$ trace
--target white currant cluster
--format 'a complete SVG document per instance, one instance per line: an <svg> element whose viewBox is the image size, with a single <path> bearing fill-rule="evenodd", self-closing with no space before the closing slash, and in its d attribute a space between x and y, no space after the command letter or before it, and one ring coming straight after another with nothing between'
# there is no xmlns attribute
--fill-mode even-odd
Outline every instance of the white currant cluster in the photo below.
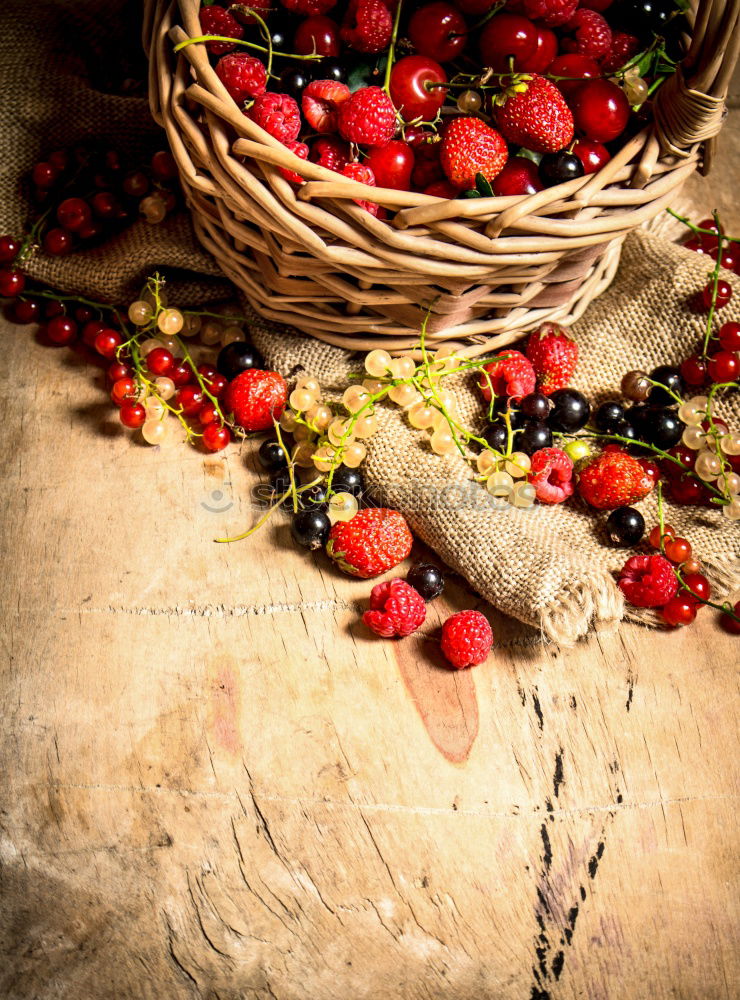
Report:
<svg viewBox="0 0 740 1000"><path fill-rule="evenodd" d="M722 507L725 516L732 521L740 520L740 475L732 470L725 458L740 455L740 433L730 430L724 421L709 416L711 408L709 397L701 395L685 401L678 410L678 416L687 425L682 436L682 444L698 453L694 461L694 471L704 481L713 485L730 501Z"/></svg>

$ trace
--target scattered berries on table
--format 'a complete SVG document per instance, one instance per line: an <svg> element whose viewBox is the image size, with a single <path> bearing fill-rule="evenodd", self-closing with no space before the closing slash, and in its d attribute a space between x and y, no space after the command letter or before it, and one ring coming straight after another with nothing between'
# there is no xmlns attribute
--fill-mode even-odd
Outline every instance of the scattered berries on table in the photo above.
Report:
<svg viewBox="0 0 740 1000"><path fill-rule="evenodd" d="M376 634L383 637L405 637L416 631L424 622L426 615L426 606L423 598L414 587L399 578L385 582L381 582L372 588L370 600L370 607L363 615L363 622Z"/></svg>
<svg viewBox="0 0 740 1000"><path fill-rule="evenodd" d="M333 524L327 545L327 553L344 571L352 575L367 578L379 575L393 568L410 554L413 540L406 521L398 511L384 508L365 508L357 512L349 521Z"/></svg>
<svg viewBox="0 0 740 1000"><path fill-rule="evenodd" d="M464 669L483 663L490 653L493 643L493 634L490 624L483 614L474 610L467 610L456 613L446 620L442 627L441 648L445 657L451 665L457 669Z"/></svg>
<svg viewBox="0 0 740 1000"><path fill-rule="evenodd" d="M280 416L285 407L287 399L287 385L283 376L276 372L253 369L249 369L240 373L229 383L224 396L224 408L226 412L233 413L235 423L249 432L261 431L271 429L274 421Z"/></svg>
<svg viewBox="0 0 740 1000"><path fill-rule="evenodd" d="M407 582L428 602L437 598L444 591L444 578L442 572L437 566L427 563L421 563L412 567L406 578Z"/></svg>

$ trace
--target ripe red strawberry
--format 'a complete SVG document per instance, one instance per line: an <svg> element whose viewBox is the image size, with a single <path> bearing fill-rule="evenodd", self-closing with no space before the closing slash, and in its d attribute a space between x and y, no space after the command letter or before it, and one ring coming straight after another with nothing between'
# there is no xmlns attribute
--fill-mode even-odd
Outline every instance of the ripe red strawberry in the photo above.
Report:
<svg viewBox="0 0 740 1000"><path fill-rule="evenodd" d="M348 100L341 104L339 111L339 132L347 141L365 145L380 146L387 144L393 137L397 129L396 111L387 93L379 87L366 87L355 92Z"/></svg>
<svg viewBox="0 0 740 1000"><path fill-rule="evenodd" d="M490 624L483 614L474 610L464 610L450 617L442 626L441 646L443 654L453 667L462 669L477 665L485 661L489 654L493 643L493 634Z"/></svg>
<svg viewBox="0 0 740 1000"><path fill-rule="evenodd" d="M502 359L485 365L481 373L479 385L485 402L490 402L492 390L496 396L509 396L518 399L534 391L536 379L535 372L529 360L520 352L513 350L506 350L502 355Z"/></svg>
<svg viewBox="0 0 740 1000"><path fill-rule="evenodd" d="M562 49L566 52L575 52L595 59L599 59L608 54L612 44L612 32L605 18L597 12L589 9L578 9L566 26L566 30L575 35L575 38L564 38L562 42Z"/></svg>
<svg viewBox="0 0 740 1000"><path fill-rule="evenodd" d="M539 390L546 395L550 395L557 390L569 386L578 358L578 348L576 343L568 337L566 329L556 323L546 322L530 335L526 348L526 355L535 370Z"/></svg>
<svg viewBox="0 0 740 1000"><path fill-rule="evenodd" d="M376 634L383 637L404 637L413 633L423 624L426 614L426 605L422 597L412 586L399 578L378 584L371 590L370 607L363 615L363 622Z"/></svg>
<svg viewBox="0 0 740 1000"><path fill-rule="evenodd" d="M274 419L278 419L285 407L287 396L287 385L284 378L277 372L254 369L249 369L236 376L227 386L224 396L224 408L227 413L232 413L236 424L250 432L266 430L272 428Z"/></svg>
<svg viewBox="0 0 740 1000"><path fill-rule="evenodd" d="M327 553L347 573L364 578L376 576L393 568L410 554L413 539L405 519L398 511L381 508L367 508L361 510L347 522L337 522L332 527L327 545Z"/></svg>
<svg viewBox="0 0 740 1000"><path fill-rule="evenodd" d="M312 142L309 160L328 169L341 173L349 161L350 151L348 144L338 137L332 136L320 136Z"/></svg>
<svg viewBox="0 0 740 1000"><path fill-rule="evenodd" d="M583 499L593 507L603 510L613 509L620 506L629 506L647 496L655 486L655 478L635 458L616 446L607 446L602 453L581 470L578 479L578 488Z"/></svg>
<svg viewBox="0 0 740 1000"><path fill-rule="evenodd" d="M538 20L548 27L555 27L563 24L571 19L579 4L579 0L524 0L523 5L524 11L527 17L532 20Z"/></svg>
<svg viewBox="0 0 740 1000"><path fill-rule="evenodd" d="M240 39L244 36L244 28L225 8L216 6L202 7L199 13L201 29L204 35L217 35ZM232 51L237 48L236 44L227 42L208 42L205 47L212 55L222 55Z"/></svg>
<svg viewBox="0 0 740 1000"><path fill-rule="evenodd" d="M574 132L573 116L562 94L553 82L537 74L521 76L522 83L515 86L527 87L507 97L496 113L496 121L502 134L507 141L536 152L546 153L560 151L571 142Z"/></svg>
<svg viewBox="0 0 740 1000"><path fill-rule="evenodd" d="M350 98L351 94L348 85L332 80L314 80L303 91L301 104L303 113L309 125L317 132L321 134L329 134L337 131L339 106Z"/></svg>
<svg viewBox="0 0 740 1000"><path fill-rule="evenodd" d="M452 120L446 129L440 147L440 161L443 169L449 180L460 189L468 189L474 187L476 175L480 172L489 182L502 170L508 155L506 143L501 134L479 119L467 117L459 117Z"/></svg>
<svg viewBox="0 0 740 1000"><path fill-rule="evenodd" d="M296 140L301 128L301 117L297 102L288 95L269 92L261 95L256 99L248 115L252 120L270 134L284 143Z"/></svg>
<svg viewBox="0 0 740 1000"><path fill-rule="evenodd" d="M604 73L612 73L618 70L640 51L640 41L636 36L622 32L614 32L612 36L611 45L607 54L603 59L601 65Z"/></svg>
<svg viewBox="0 0 740 1000"><path fill-rule="evenodd" d="M308 158L309 148L306 144L299 141L294 140L284 142L284 145L292 152L301 159L305 160ZM294 183L303 183L305 179L302 175L295 171L283 167L279 167L280 174L287 180Z"/></svg>
<svg viewBox="0 0 740 1000"><path fill-rule="evenodd" d="M341 37L351 48L364 53L377 53L387 49L392 35L393 19L388 7L380 0L351 0L341 33Z"/></svg>
<svg viewBox="0 0 740 1000"><path fill-rule="evenodd" d="M529 480L535 488L537 499L546 504L553 504L562 502L573 494L572 474L573 470L573 462L565 452L557 448L543 448L534 453L531 458L531 472Z"/></svg>
<svg viewBox="0 0 740 1000"><path fill-rule="evenodd" d="M678 581L671 563L663 555L636 555L628 559L621 571L617 582L628 601L635 606L644 608L661 607L677 594L678 588Z"/></svg>
<svg viewBox="0 0 740 1000"><path fill-rule="evenodd" d="M375 176L371 168L363 164L352 162L346 164L341 172L345 176L350 178L358 182L371 186L376 186ZM355 203L374 216L378 216L379 204L361 199L354 199Z"/></svg>
<svg viewBox="0 0 740 1000"><path fill-rule="evenodd" d="M266 69L260 60L246 53L234 53L222 57L216 65L215 72L234 101L241 106L246 100L258 97L265 92L267 80Z"/></svg>

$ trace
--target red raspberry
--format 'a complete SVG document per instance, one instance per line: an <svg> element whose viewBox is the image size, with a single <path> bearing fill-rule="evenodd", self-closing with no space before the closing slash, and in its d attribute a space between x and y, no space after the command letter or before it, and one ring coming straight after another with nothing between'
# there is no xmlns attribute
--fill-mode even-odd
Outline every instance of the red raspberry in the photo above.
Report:
<svg viewBox="0 0 740 1000"><path fill-rule="evenodd" d="M396 579L378 584L371 590L370 609L363 614L363 622L376 634L383 637L408 636L414 632L423 624L426 614L426 604L418 592L402 579Z"/></svg>
<svg viewBox="0 0 740 1000"><path fill-rule="evenodd" d="M325 134L337 132L339 106L349 100L351 93L347 85L333 80L315 80L308 84L302 95L302 111L309 125L318 133Z"/></svg>
<svg viewBox="0 0 740 1000"><path fill-rule="evenodd" d="M335 6L337 0L280 0L282 6L295 13L304 15L305 17L325 14Z"/></svg>
<svg viewBox="0 0 740 1000"><path fill-rule="evenodd" d="M586 9L578 9L565 28L570 32L575 34L575 39L565 38L562 43L562 50L568 52L575 52L598 60L609 52L612 42L612 31L603 16L595 11Z"/></svg>
<svg viewBox="0 0 740 1000"><path fill-rule="evenodd" d="M350 153L349 146L342 140L334 136L317 138L312 144L309 159L313 162L326 168L341 173L349 161Z"/></svg>
<svg viewBox="0 0 740 1000"><path fill-rule="evenodd" d="M250 369L239 374L229 383L224 395L224 408L227 413L233 413L235 423L250 432L267 430L273 428L273 420L279 418L285 407L287 396L287 383L278 372Z"/></svg>
<svg viewBox="0 0 740 1000"><path fill-rule="evenodd" d="M393 568L409 555L414 540L404 518L398 511L381 508L364 508L348 521L335 523L331 529L327 546L327 553L344 571L352 575L367 578L379 575Z"/></svg>
<svg viewBox="0 0 740 1000"><path fill-rule="evenodd" d="M445 179L440 160L440 142L421 142L417 144L410 143L414 150L415 159L412 174L412 184L417 188L424 189L430 185Z"/></svg>
<svg viewBox="0 0 740 1000"><path fill-rule="evenodd" d="M452 119L445 131L440 150L440 159L443 169L449 180L459 188L472 188L475 184L476 174L481 173L490 181L498 174L505 164L508 154L505 140L498 132L479 119L464 117Z"/></svg>
<svg viewBox="0 0 740 1000"><path fill-rule="evenodd" d="M393 19L388 7L380 0L353 0L349 7L341 32L341 37L351 48L364 53L377 53L387 49L392 35Z"/></svg>
<svg viewBox="0 0 740 1000"><path fill-rule="evenodd" d="M622 32L613 32L611 46L601 64L602 70L606 73L616 72L640 51L641 44L638 38L633 35Z"/></svg>
<svg viewBox="0 0 740 1000"><path fill-rule="evenodd" d="M651 466L647 469L639 461L617 446L607 446L601 454L582 469L578 478L579 491L585 502L598 509L607 510L622 506L629 506L647 496L655 486L655 477Z"/></svg>
<svg viewBox="0 0 740 1000"><path fill-rule="evenodd" d="M532 20L538 20L548 27L554 27L564 24L571 19L579 5L579 0L524 0L523 6L526 16Z"/></svg>
<svg viewBox="0 0 740 1000"><path fill-rule="evenodd" d="M347 141L365 145L382 146L388 143L396 132L397 126L396 112L388 95L379 87L366 87L357 91L339 107L339 131Z"/></svg>
<svg viewBox="0 0 740 1000"><path fill-rule="evenodd" d="M537 499L546 504L554 504L562 502L573 494L572 474L573 470L573 462L565 452L557 448L544 448L534 453L531 459L531 473L529 480L535 488Z"/></svg>
<svg viewBox="0 0 740 1000"><path fill-rule="evenodd" d="M267 132L284 143L291 142L297 138L301 128L301 117L297 102L288 95L269 92L261 95L257 98L249 112L249 117Z"/></svg>
<svg viewBox="0 0 740 1000"><path fill-rule="evenodd" d="M245 101L259 96L266 91L267 77L265 66L259 59L245 53L234 53L222 57L216 65L215 70L217 75L232 98L238 105L242 105Z"/></svg>
<svg viewBox="0 0 740 1000"><path fill-rule="evenodd" d="M353 162L345 165L341 172L345 176L360 183L366 184L370 186L376 186L375 177L371 168L359 163ZM379 208L379 204L361 199L355 199L355 203L367 211L373 216L377 216Z"/></svg>
<svg viewBox="0 0 740 1000"><path fill-rule="evenodd" d="M634 556L627 560L620 573L618 585L629 602L635 606L644 608L661 607L677 594L678 581L671 564L664 556L655 554Z"/></svg>
<svg viewBox="0 0 740 1000"><path fill-rule="evenodd" d="M204 35L219 35L239 39L244 38L244 28L225 8L216 6L203 7L199 13L201 29ZM237 48L236 44L225 42L208 42L205 47L212 55L222 55L232 51Z"/></svg>
<svg viewBox="0 0 740 1000"><path fill-rule="evenodd" d="M533 367L536 374L539 390L546 395L550 395L554 392L569 385L578 360L578 346L567 334L565 328L556 323L546 322L530 335L526 348L526 355Z"/></svg>
<svg viewBox="0 0 740 1000"><path fill-rule="evenodd" d="M442 627L441 647L443 653L452 666L461 669L480 664L488 657L493 643L493 634L490 624L482 613L472 610L464 610L450 617Z"/></svg>
<svg viewBox="0 0 740 1000"><path fill-rule="evenodd" d="M309 147L305 144L299 141L294 140L283 143L288 149L301 159L307 160L309 151ZM279 167L278 169L283 177L290 182L299 184L304 183L305 179L302 175L297 172L287 168Z"/></svg>
<svg viewBox="0 0 740 1000"><path fill-rule="evenodd" d="M508 395L518 399L534 391L536 382L535 370L529 360L520 352L512 350L506 350L501 360L491 362L483 367L479 384L483 397L489 403L491 399L491 390L497 396Z"/></svg>
<svg viewBox="0 0 740 1000"><path fill-rule="evenodd" d="M503 136L510 143L541 153L558 152L572 141L574 129L573 116L562 94L553 82L537 74L532 74L528 82L521 85L524 89L509 96L497 110L496 121Z"/></svg>

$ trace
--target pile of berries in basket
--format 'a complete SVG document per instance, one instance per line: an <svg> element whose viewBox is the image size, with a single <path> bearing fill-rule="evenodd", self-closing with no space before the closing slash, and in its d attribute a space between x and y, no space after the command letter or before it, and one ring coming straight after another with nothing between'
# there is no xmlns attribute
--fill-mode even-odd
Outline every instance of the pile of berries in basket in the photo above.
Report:
<svg viewBox="0 0 740 1000"><path fill-rule="evenodd" d="M679 4L673 0L447 0L422 3L399 0L255 0L223 6L205 3L199 13L203 35L186 43L205 42L219 78L245 115L297 155L366 185L412 191L447 198L529 194L600 169L623 144L649 120L652 95L675 68L687 23ZM301 183L300 164L280 170L289 181ZM357 200L364 209L382 217L384 210L370 200Z"/></svg>

